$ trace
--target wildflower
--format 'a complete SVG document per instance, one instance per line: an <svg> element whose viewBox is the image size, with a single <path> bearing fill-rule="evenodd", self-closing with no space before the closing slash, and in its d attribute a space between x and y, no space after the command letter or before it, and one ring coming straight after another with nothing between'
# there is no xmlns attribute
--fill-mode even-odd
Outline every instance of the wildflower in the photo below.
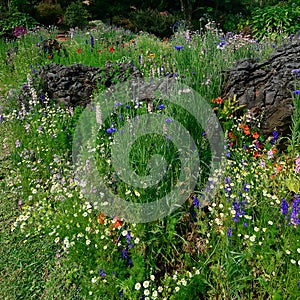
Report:
<svg viewBox="0 0 300 300"><path fill-rule="evenodd" d="M273 157L273 152L271 148L267 153L268 155L268 159L272 159Z"/></svg>
<svg viewBox="0 0 300 300"><path fill-rule="evenodd" d="M81 53L82 51L81 47L80 49L79 47L77 50L77 53Z"/></svg>
<svg viewBox="0 0 300 300"><path fill-rule="evenodd" d="M246 135L250 135L250 130L248 125L244 125L243 130L244 128L244 132Z"/></svg>
<svg viewBox="0 0 300 300"><path fill-rule="evenodd" d="M144 290L144 295L146 296L150 295L150 291L147 289Z"/></svg>
<svg viewBox="0 0 300 300"><path fill-rule="evenodd" d="M138 290L140 290L141 286L141 284L140 283L136 283L135 285L135 289Z"/></svg>
<svg viewBox="0 0 300 300"><path fill-rule="evenodd" d="M91 34L90 36L90 42L92 49L94 46L94 38Z"/></svg>
<svg viewBox="0 0 300 300"><path fill-rule="evenodd" d="M178 51L182 50L184 47L185 46L177 45L173 47L175 48L173 49L176 49Z"/></svg>
<svg viewBox="0 0 300 300"><path fill-rule="evenodd" d="M109 52L114 52L115 50L112 45L111 47L110 45Z"/></svg>
<svg viewBox="0 0 300 300"><path fill-rule="evenodd" d="M250 241L253 242L255 241L256 237L255 235L254 235L250 237Z"/></svg>
<svg viewBox="0 0 300 300"><path fill-rule="evenodd" d="M26 34L27 32L26 28L23 26L16 26L14 29L14 36L17 37L21 36Z"/></svg>
<svg viewBox="0 0 300 300"><path fill-rule="evenodd" d="M300 95L300 90L296 90L292 92L295 94L296 95Z"/></svg>
<svg viewBox="0 0 300 300"><path fill-rule="evenodd" d="M228 228L227 235L228 237L232 236L232 228L230 228L232 227Z"/></svg>
<svg viewBox="0 0 300 300"><path fill-rule="evenodd" d="M259 135L258 132L254 132L252 136L254 139L258 139Z"/></svg>
<svg viewBox="0 0 300 300"><path fill-rule="evenodd" d="M15 144L17 148L20 147L20 141L17 139L15 142Z"/></svg>
<svg viewBox="0 0 300 300"><path fill-rule="evenodd" d="M114 128L109 128L105 131L109 134L116 132L116 129Z"/></svg>
<svg viewBox="0 0 300 300"><path fill-rule="evenodd" d="M295 170L294 168L295 173L300 173L300 155L298 155L295 162Z"/></svg>
<svg viewBox="0 0 300 300"><path fill-rule="evenodd" d="M156 107L161 110L165 108L164 104L160 104Z"/></svg>
<svg viewBox="0 0 300 300"><path fill-rule="evenodd" d="M300 194L298 194L295 198L293 203L292 206L290 218L291 220L291 224L293 224L295 226L299 225L300 223L299 215L300 211Z"/></svg>
<svg viewBox="0 0 300 300"><path fill-rule="evenodd" d="M194 196L193 203L194 206L199 209L200 205L199 200L196 196Z"/></svg>
<svg viewBox="0 0 300 300"><path fill-rule="evenodd" d="M288 212L288 202L283 198L282 197L281 208L281 213L283 214L287 214Z"/></svg>
<svg viewBox="0 0 300 300"><path fill-rule="evenodd" d="M218 49L224 50L223 49L225 48L226 42L222 41L223 42L219 42L217 48Z"/></svg>
<svg viewBox="0 0 300 300"><path fill-rule="evenodd" d="M106 275L106 273L100 268L98 268L98 272L100 276L104 278Z"/></svg>

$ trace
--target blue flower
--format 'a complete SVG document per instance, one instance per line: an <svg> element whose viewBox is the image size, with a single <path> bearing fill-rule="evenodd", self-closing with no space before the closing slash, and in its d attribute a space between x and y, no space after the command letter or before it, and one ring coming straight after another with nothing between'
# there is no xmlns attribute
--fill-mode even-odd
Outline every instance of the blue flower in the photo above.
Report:
<svg viewBox="0 0 300 300"><path fill-rule="evenodd" d="M282 197L281 208L281 213L285 215L286 214L288 213L288 202L283 198Z"/></svg>
<svg viewBox="0 0 300 300"><path fill-rule="evenodd" d="M161 110L165 108L164 104L160 104L156 107Z"/></svg>
<svg viewBox="0 0 300 300"><path fill-rule="evenodd" d="M232 228L230 228L232 227L228 228L227 235L228 237L232 236Z"/></svg>
<svg viewBox="0 0 300 300"><path fill-rule="evenodd" d="M296 90L292 92L295 94L296 95L300 95L300 90Z"/></svg>
<svg viewBox="0 0 300 300"><path fill-rule="evenodd" d="M109 134L111 134L117 131L116 130L115 128L109 128L105 131Z"/></svg>
<svg viewBox="0 0 300 300"><path fill-rule="evenodd" d="M98 272L100 276L105 277L106 275L106 273L100 268L98 268Z"/></svg>
<svg viewBox="0 0 300 300"><path fill-rule="evenodd" d="M126 259L127 257L128 251L127 250L123 248L122 251L122 258Z"/></svg>
<svg viewBox="0 0 300 300"><path fill-rule="evenodd" d="M183 49L184 47L185 46L177 45L173 47L175 48L175 49L179 51Z"/></svg>
<svg viewBox="0 0 300 300"><path fill-rule="evenodd" d="M199 199L195 196L194 195L193 204L194 206L199 209L200 203L199 204Z"/></svg>
<svg viewBox="0 0 300 300"><path fill-rule="evenodd" d="M167 123L171 123L172 121L172 119L170 118L166 118L165 121Z"/></svg>
<svg viewBox="0 0 300 300"><path fill-rule="evenodd" d="M90 42L92 48L94 45L94 38L91 34L90 37Z"/></svg>

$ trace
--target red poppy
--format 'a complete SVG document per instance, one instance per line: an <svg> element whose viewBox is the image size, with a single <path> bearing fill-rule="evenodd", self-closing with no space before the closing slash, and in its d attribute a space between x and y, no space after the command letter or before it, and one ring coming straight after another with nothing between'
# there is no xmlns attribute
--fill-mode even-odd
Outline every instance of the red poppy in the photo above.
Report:
<svg viewBox="0 0 300 300"><path fill-rule="evenodd" d="M103 51L99 49L99 50L96 51L99 53L101 53Z"/></svg>
<svg viewBox="0 0 300 300"><path fill-rule="evenodd" d="M80 49L79 47L77 50L78 53L81 53L82 51L81 47Z"/></svg>
<svg viewBox="0 0 300 300"><path fill-rule="evenodd" d="M115 50L112 45L111 47L110 45L109 52L114 52Z"/></svg>

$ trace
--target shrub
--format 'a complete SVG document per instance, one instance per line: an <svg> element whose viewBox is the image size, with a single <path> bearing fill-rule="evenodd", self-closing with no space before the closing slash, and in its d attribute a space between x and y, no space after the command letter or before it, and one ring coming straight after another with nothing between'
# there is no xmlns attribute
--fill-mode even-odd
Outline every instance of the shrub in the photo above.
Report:
<svg viewBox="0 0 300 300"><path fill-rule="evenodd" d="M36 6L37 14L37 18L39 22L45 25L52 25L57 24L58 20L63 16L63 11L60 5L61 4L54 4L44 3L42 2Z"/></svg>
<svg viewBox="0 0 300 300"><path fill-rule="evenodd" d="M254 36L258 39L260 39L271 34L275 39L278 34L282 33L287 34L292 34L299 30L300 30L300 9L298 5L279 3L278 5L272 6L267 6L263 8L257 8L253 10L251 19L250 21Z"/></svg>
<svg viewBox="0 0 300 300"><path fill-rule="evenodd" d="M172 34L171 26L175 23L176 19L173 15L166 12L161 12L149 8L145 10L138 10L130 14L130 18L137 31L144 31L152 33L161 38L169 36Z"/></svg>
<svg viewBox="0 0 300 300"><path fill-rule="evenodd" d="M28 15L28 14L13 10L14 11L11 11L5 12L2 19L0 19L0 38L8 38L10 39L14 37L14 29L17 27L21 26L27 28L25 29L29 29L33 27L38 24L33 18Z"/></svg>
<svg viewBox="0 0 300 300"><path fill-rule="evenodd" d="M66 10L64 17L64 23L70 27L81 27L81 28L85 27L88 23L88 21L87 21L89 16L88 12L82 4L82 3L78 1L79 2L74 2L69 5Z"/></svg>

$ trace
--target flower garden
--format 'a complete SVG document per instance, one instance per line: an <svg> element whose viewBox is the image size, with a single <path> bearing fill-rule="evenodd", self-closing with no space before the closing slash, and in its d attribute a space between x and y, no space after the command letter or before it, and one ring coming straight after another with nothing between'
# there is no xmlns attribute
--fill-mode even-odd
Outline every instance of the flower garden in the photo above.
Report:
<svg viewBox="0 0 300 300"><path fill-rule="evenodd" d="M37 29L33 31L17 30L19 36L16 40L6 43L0 40L1 72L0 132L2 137L0 184L1 242L0 295L2 299L250 299L300 299L300 293L300 97L300 70L293 70L295 89L292 93L294 104L293 125L290 136L280 136L274 127L273 135L265 139L260 132L260 119L238 105L238 99L222 99L220 95L223 81L222 73L239 59L249 57L263 60L282 42L290 38L282 36L282 41L263 40L258 42L248 37L232 33L224 34L208 23L205 32L187 32L179 28L170 39L161 40L147 33L134 34L127 30L101 24L86 31L79 31L61 41L66 52L41 53L42 42L57 35L56 30ZM47 95L39 94L35 82L39 70L44 64L55 63L70 65L75 63L103 67L108 60L115 63L131 62L139 68L145 78L161 79L171 75L204 97L222 125L225 137L225 151L219 166L212 174L207 167L212 154L206 132L185 112L160 99L150 107L145 101L128 103L118 102L113 113L105 120L98 120L101 127L97 135L97 144L90 150L95 153L98 172L108 188L129 202L140 203L158 199L169 192L180 171L178 149L167 139L157 134L147 135L133 143L129 158L138 175L147 175L148 162L154 154L162 155L171 167L170 175L156 188L135 188L123 182L115 173L110 148L122 126L150 113L167 116L165 127L174 119L181 122L194 137L203 169L202 180L198 180L194 191L179 208L163 218L150 222L132 223L117 215L105 215L98 203L87 200L76 177L72 157L72 141L83 109L79 107L71 109L54 103ZM20 89L27 89L32 97L27 106L18 102L17 95ZM14 47L18 49L8 64L6 52ZM100 84L95 96L104 92L106 87Z"/></svg>

